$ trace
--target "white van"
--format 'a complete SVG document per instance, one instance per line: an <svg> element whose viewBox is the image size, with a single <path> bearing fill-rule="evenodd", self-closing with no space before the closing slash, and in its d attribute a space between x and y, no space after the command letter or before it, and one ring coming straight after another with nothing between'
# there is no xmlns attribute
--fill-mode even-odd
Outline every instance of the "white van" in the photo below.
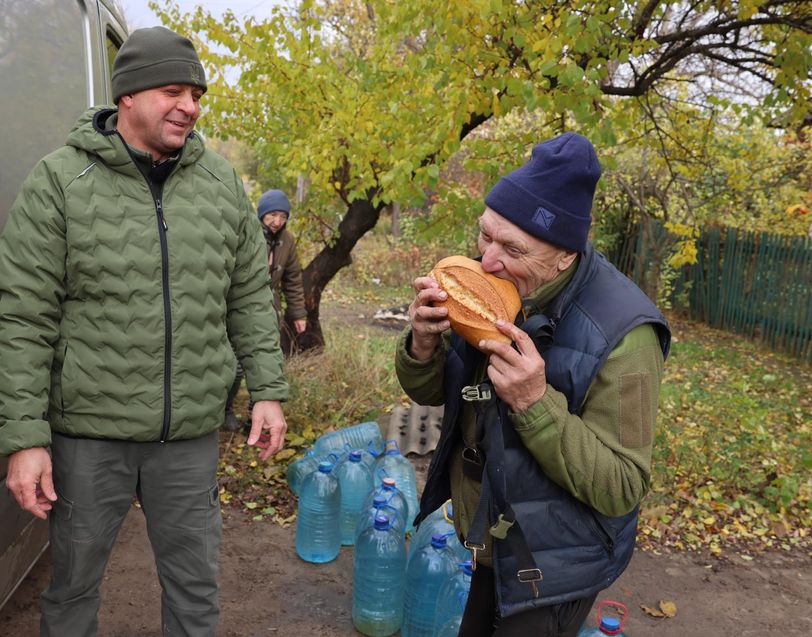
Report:
<svg viewBox="0 0 812 637"><path fill-rule="evenodd" d="M76 119L88 106L112 103L110 78L113 59L126 37L125 22L114 0L0 0L0 119L2 130L0 137L0 231L6 223L9 210L24 179L39 159L63 144ZM46 523L21 510L5 486L7 459L0 456L0 608L4 605L47 546L48 528Z"/></svg>

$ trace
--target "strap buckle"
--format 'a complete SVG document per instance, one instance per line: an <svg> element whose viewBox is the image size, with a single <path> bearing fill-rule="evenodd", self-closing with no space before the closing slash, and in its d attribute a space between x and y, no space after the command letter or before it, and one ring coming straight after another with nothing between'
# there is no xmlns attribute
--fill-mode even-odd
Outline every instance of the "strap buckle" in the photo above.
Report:
<svg viewBox="0 0 812 637"><path fill-rule="evenodd" d="M533 568L529 569L522 569L517 572L517 577L520 582L532 584L535 599L539 597L539 590L536 583L543 580L542 571L538 568Z"/></svg>
<svg viewBox="0 0 812 637"><path fill-rule="evenodd" d="M461 391L463 400L470 402L490 401L492 395L489 387L481 385L467 385Z"/></svg>
<svg viewBox="0 0 812 637"><path fill-rule="evenodd" d="M472 552L472 571L476 571L477 557L477 551L484 550L486 547L484 543L480 544L471 543L466 540L463 543L464 547Z"/></svg>
<svg viewBox="0 0 812 637"><path fill-rule="evenodd" d="M515 520L509 520L505 518L503 513L500 513L496 523L490 527L489 533L494 537L501 540L505 539L509 530L514 524Z"/></svg>

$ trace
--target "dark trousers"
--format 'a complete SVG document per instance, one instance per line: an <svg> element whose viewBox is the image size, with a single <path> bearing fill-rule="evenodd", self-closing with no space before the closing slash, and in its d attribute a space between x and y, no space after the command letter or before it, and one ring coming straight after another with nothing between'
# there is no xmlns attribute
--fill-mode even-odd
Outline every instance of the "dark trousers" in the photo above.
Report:
<svg viewBox="0 0 812 637"><path fill-rule="evenodd" d="M497 618L496 609L495 574L491 568L478 565L472 576L471 586L458 637L575 637L587 616L597 596L539 608L505 618Z"/></svg>
<svg viewBox="0 0 812 637"><path fill-rule="evenodd" d="M161 443L108 440L76 439L54 434L52 440L54 482L58 498L49 517L51 554L53 565L50 585L42 595L41 637L91 637L97 634L97 616L100 603L99 589L117 533L136 495L141 503L162 589L161 618L163 636L214 637L219 619L217 561L222 531L217 480L218 434L214 432L199 439Z"/></svg>

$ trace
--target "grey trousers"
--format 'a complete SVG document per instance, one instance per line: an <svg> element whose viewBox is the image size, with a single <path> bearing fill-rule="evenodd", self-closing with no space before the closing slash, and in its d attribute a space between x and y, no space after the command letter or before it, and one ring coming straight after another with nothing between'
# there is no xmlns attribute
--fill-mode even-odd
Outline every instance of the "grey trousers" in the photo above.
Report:
<svg viewBox="0 0 812 637"><path fill-rule="evenodd" d="M161 617L163 636L215 636L219 616L217 566L222 527L217 483L218 436L215 432L198 439L163 443L146 443L106 440L76 439L54 434L52 444L54 482L58 497L50 514L50 545L53 567L50 584L42 596L41 637L91 637L97 634L100 584L118 531L131 506L133 496L137 495L144 513L162 590Z"/></svg>

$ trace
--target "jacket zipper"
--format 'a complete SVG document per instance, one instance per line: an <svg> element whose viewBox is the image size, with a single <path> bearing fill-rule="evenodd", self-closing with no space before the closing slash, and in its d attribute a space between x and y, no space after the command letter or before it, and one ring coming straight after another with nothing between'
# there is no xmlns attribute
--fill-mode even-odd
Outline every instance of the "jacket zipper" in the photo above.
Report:
<svg viewBox="0 0 812 637"><path fill-rule="evenodd" d="M164 443L168 437L171 418L171 365L172 325L171 308L169 292L168 255L168 246L166 236L168 228L163 212L162 201L162 196L166 179L159 184L154 183L132 151L125 139L118 134L124 147L127 151L136 167L145 179L149 191L152 195L155 207L161 253L162 279L162 290L164 313L164 384L163 417L159 441ZM172 173L177 168L177 164L172 169Z"/></svg>
<svg viewBox="0 0 812 637"><path fill-rule="evenodd" d="M156 196L154 200L155 204L161 252L162 284L165 329L164 336L164 386L163 419L160 437L160 442L165 442L168 437L171 417L171 360L172 338L172 322L169 292L168 255L168 248L166 234L168 230L168 226L164 217L161 198Z"/></svg>

